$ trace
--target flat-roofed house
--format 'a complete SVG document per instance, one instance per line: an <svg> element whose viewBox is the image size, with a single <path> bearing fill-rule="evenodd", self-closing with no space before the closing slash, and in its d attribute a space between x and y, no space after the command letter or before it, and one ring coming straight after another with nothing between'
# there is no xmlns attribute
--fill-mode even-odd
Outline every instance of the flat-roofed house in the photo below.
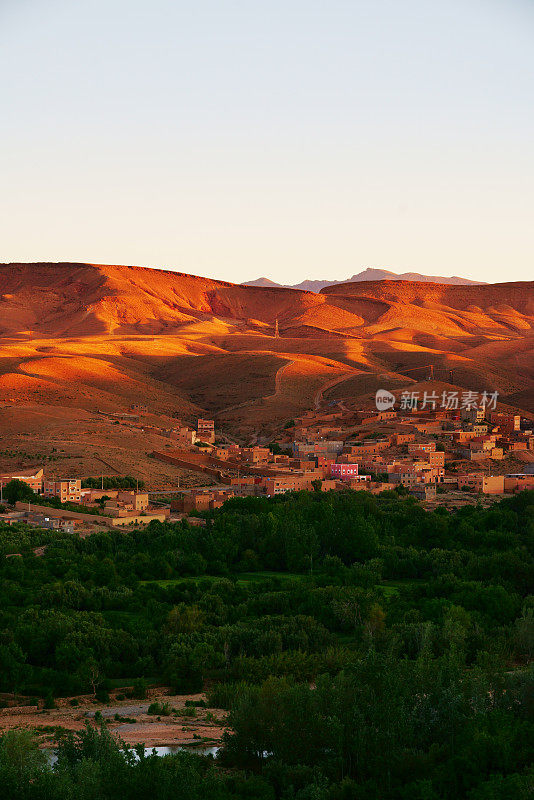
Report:
<svg viewBox="0 0 534 800"><path fill-rule="evenodd" d="M504 476L504 491L507 493L516 493L525 490L534 490L534 474L522 473L516 473L514 474L509 474Z"/></svg>
<svg viewBox="0 0 534 800"><path fill-rule="evenodd" d="M332 463L330 466L330 474L331 478L346 482L356 481L363 482L371 479L369 475L359 475L359 464L354 462L352 463Z"/></svg>
<svg viewBox="0 0 534 800"><path fill-rule="evenodd" d="M215 440L215 423L213 419L201 419L200 417L197 421L197 435L199 440L203 442L213 444Z"/></svg>
<svg viewBox="0 0 534 800"><path fill-rule="evenodd" d="M43 491L44 495L57 497L62 502L75 502L79 503L81 500L81 479L74 479L50 480L45 480Z"/></svg>
<svg viewBox="0 0 534 800"><path fill-rule="evenodd" d="M37 470L21 471L0 475L0 483L4 486L12 480L18 480L25 483L36 493L41 493L43 486L43 469L41 468Z"/></svg>
<svg viewBox="0 0 534 800"><path fill-rule="evenodd" d="M467 487L485 494L500 494L504 493L504 476L486 476L480 473L470 473L465 475L458 475L457 479L459 488Z"/></svg>

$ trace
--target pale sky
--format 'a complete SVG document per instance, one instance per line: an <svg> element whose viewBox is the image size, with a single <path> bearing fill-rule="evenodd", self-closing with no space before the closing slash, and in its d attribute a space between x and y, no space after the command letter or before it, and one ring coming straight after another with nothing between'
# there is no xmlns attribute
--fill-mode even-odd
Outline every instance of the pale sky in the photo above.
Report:
<svg viewBox="0 0 534 800"><path fill-rule="evenodd" d="M309 278L343 279L367 267L469 277L487 281L534 279L534 0L140 0L0 0L0 261L79 261L157 266L239 282L264 275L286 284Z"/></svg>

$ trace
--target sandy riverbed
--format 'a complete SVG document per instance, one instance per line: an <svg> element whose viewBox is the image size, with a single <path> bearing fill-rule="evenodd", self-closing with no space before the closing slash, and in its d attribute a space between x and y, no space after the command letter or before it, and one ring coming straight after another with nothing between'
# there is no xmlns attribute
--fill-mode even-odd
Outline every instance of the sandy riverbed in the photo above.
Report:
<svg viewBox="0 0 534 800"><path fill-rule="evenodd" d="M95 724L95 714L100 711L103 722L114 736L130 745L141 743L150 746L192 745L205 743L220 744L225 728L225 712L220 709L194 708L195 717L186 716L186 701L206 700L203 694L184 696L169 696L164 689L149 690L147 700L139 701L128 699L119 701L113 695L108 704L95 702L91 696L77 696L78 705L71 705L72 698L61 698L56 700L57 709L47 709L34 706L14 705L0 710L0 733L16 728L32 729L37 733L41 747L54 746L56 735L61 732L82 730L87 723ZM148 706L155 701L169 704L172 712L167 716L148 715Z"/></svg>

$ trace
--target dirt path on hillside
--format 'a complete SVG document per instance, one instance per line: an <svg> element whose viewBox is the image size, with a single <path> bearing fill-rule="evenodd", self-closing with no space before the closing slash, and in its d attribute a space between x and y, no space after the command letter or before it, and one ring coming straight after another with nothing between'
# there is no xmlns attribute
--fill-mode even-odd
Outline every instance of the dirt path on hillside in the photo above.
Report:
<svg viewBox="0 0 534 800"><path fill-rule="evenodd" d="M266 400L273 399L277 397L281 394L281 380L283 372L289 367L296 362L293 360L288 360L284 365L277 370L275 377L275 392L271 395L266 396L264 399Z"/></svg>
<svg viewBox="0 0 534 800"><path fill-rule="evenodd" d="M314 396L314 407L316 411L318 410L323 398L324 393L335 386L352 378L356 375L361 373L355 372L334 379L328 382L322 387L318 390Z"/></svg>
<svg viewBox="0 0 534 800"><path fill-rule="evenodd" d="M277 398L281 393L281 377L285 369L295 363L294 360L288 360L275 372L275 393L255 399L264 401ZM250 403L250 399L240 403L229 406L217 412L216 417L224 413L245 407Z"/></svg>

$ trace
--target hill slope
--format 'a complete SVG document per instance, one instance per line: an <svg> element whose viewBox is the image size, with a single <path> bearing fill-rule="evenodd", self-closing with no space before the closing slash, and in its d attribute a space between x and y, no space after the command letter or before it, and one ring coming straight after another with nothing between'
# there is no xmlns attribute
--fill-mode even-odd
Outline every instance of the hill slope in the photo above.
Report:
<svg viewBox="0 0 534 800"><path fill-rule="evenodd" d="M534 283L453 286L427 282L389 281L358 281L330 286L317 293L277 287L252 287L167 271L125 266L38 263L0 265L0 400L5 402L121 412L134 402L147 403L153 412L191 419L198 413L214 414L237 430L251 432L262 427L269 428L312 406L325 387L335 384L338 397L344 381L351 396L365 395L379 378L407 384L425 378L429 363L434 365L437 380L452 380L462 388L499 390L504 401L534 410ZM277 320L281 336L274 336Z"/></svg>

